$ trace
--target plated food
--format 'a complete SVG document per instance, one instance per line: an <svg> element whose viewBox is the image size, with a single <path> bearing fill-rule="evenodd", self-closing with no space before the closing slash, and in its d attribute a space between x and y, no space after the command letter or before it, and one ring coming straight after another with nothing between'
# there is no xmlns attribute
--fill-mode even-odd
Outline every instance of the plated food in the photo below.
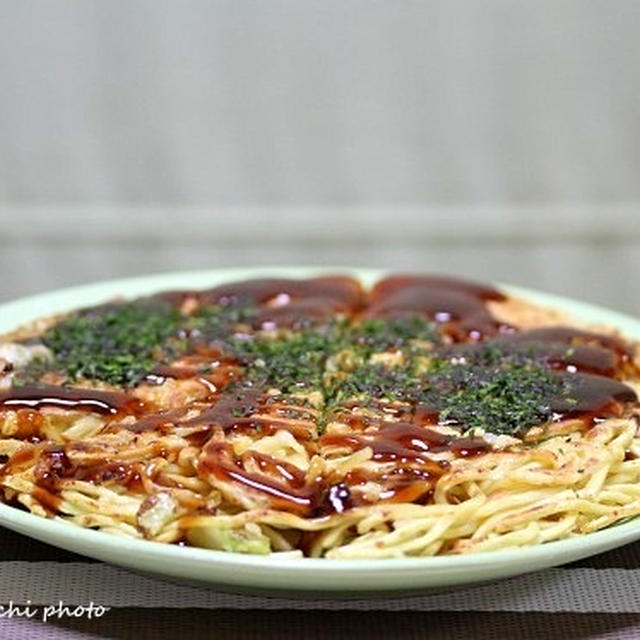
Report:
<svg viewBox="0 0 640 640"><path fill-rule="evenodd" d="M607 327L587 327L555 310L540 308L490 286L441 277L405 275L382 278L370 289L348 276L239 281L203 290L170 291L132 300L120 300L41 320L0 339L0 492L3 502L42 516L131 537L250 554L286 553L329 558L367 558L464 554L532 545L589 533L640 514L640 474L637 383L639 377L636 345Z"/></svg>

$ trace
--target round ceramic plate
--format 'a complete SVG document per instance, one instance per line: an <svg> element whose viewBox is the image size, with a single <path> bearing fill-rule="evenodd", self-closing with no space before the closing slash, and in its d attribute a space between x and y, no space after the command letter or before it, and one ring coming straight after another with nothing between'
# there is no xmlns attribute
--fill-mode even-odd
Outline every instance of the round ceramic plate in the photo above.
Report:
<svg viewBox="0 0 640 640"><path fill-rule="evenodd" d="M486 552L462 556L365 560L339 560L246 555L170 545L126 538L82 528L61 521L49 520L0 503L0 525L56 546L121 566L167 578L208 584L236 591L271 591L298 594L380 592L441 589L508 577L558 565L609 550L640 538L640 518L584 536L515 550ZM267 276L306 277L324 272L353 274L368 285L384 274L380 271L342 268L274 268L270 269L239 269L174 273L107 282L61 290L0 305L0 334L32 319L101 302L120 295L133 296L174 288L204 288L228 281ZM608 310L558 297L504 285L499 285L505 290L535 302L565 310L584 321L612 325L631 337L640 339L640 321Z"/></svg>

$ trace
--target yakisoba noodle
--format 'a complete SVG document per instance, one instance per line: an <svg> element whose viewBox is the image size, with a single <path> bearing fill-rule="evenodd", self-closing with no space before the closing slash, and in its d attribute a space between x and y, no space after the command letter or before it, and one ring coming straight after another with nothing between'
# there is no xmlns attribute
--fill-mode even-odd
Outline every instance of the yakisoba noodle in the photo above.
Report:
<svg viewBox="0 0 640 640"><path fill-rule="evenodd" d="M38 515L120 535L246 553L285 552L332 558L366 558L469 553L533 545L592 532L640 514L640 452L635 345L606 329L595 330L482 285L440 277L398 276L384 279L367 292L352 278L335 276L303 280L259 280L229 284L204 291L176 291L128 302L122 300L35 323L0 339L0 496L4 502Z"/></svg>

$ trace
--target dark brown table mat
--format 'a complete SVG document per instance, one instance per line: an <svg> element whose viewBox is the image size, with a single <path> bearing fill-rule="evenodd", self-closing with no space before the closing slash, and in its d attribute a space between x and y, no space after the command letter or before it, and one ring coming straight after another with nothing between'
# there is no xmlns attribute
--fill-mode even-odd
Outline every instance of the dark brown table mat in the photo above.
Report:
<svg viewBox="0 0 640 640"><path fill-rule="evenodd" d="M144 639L199 638L351 638L355 640L397 637L416 638L545 638L604 638L640 638L640 542L561 567L509 580L443 594L413 595L396 598L382 598L302 600L228 594L156 580L71 553L0 528L0 602L4 603L0 616L0 638L71 640L90 638ZM100 615L88 616L90 602ZM43 622L44 607L50 607L47 622Z"/></svg>

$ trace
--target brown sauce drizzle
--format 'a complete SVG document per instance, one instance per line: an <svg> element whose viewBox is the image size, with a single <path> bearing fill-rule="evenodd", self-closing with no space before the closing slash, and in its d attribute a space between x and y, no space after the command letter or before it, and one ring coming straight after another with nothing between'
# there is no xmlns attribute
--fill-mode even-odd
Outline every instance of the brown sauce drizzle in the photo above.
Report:
<svg viewBox="0 0 640 640"><path fill-rule="evenodd" d="M176 409L147 414L138 418L134 422L110 423L107 429L110 431L121 429L126 429L135 433L141 433L149 431L157 431L162 434L176 425L187 412L187 408L181 407Z"/></svg>
<svg viewBox="0 0 640 640"><path fill-rule="evenodd" d="M226 482L236 482L268 499L271 505L275 508L303 515L308 515L319 505L323 492L323 483L320 481L309 486L300 486L304 479L304 474L300 475L292 471L292 465L282 466L279 471L280 479L275 479L264 474L250 473L244 469L241 460L235 459L229 444L212 440L206 445L198 463L198 471L202 474L210 474L219 480ZM273 469L276 465L276 461L256 452L251 452L244 455L263 461L263 468ZM282 470L286 470L291 475L291 479L286 478ZM277 465L283 465L278 461Z"/></svg>
<svg viewBox="0 0 640 640"><path fill-rule="evenodd" d="M209 474L221 481L239 483L252 492L261 494L273 507L303 515L316 511L326 490L323 481L314 482L310 487L304 485L306 475L295 466L255 451L248 450L239 458L235 458L230 444L211 439L204 447L198 463L199 473ZM190 420L186 424L209 424L224 431L260 431L264 436L281 428L283 424L253 415L265 406L264 390L251 387L239 387L222 396L212 408L205 411L199 416ZM250 473L243 467L252 463L259 468L259 473Z"/></svg>
<svg viewBox="0 0 640 640"><path fill-rule="evenodd" d="M272 417L266 416L239 417L229 426L224 430L228 432L252 434L258 432L263 436L270 436L281 430L288 431L299 441L310 441L311 435L308 428L302 425L281 422Z"/></svg>
<svg viewBox="0 0 640 640"><path fill-rule="evenodd" d="M42 415L33 409L20 409L16 412L18 429L16 434L20 439L35 442L39 441L41 433L40 431L44 423L44 419Z"/></svg>
<svg viewBox="0 0 640 640"><path fill-rule="evenodd" d="M325 511L331 507L335 510L369 503L361 493L354 492L354 487L371 481L382 484L383 489L379 500L390 502L411 502L428 500L438 479L450 466L446 461L433 459L430 454L451 450L456 456L472 455L471 451L484 452L489 449L488 443L476 438L465 438L459 447L455 438L410 422L392 422L378 421L377 430L359 434L326 434L320 438L319 447L337 447L354 452L365 447L371 448L373 461L381 463L395 463L392 471L365 471L358 469L348 472L342 481L334 485L324 503Z"/></svg>
<svg viewBox="0 0 640 640"><path fill-rule="evenodd" d="M44 448L37 462L34 474L36 485L32 493L33 497L49 512L54 513L59 509L61 502L61 498L57 495L59 488L59 480L64 477L68 477L73 472L73 466L67 456L63 448L59 446L52 445Z"/></svg>
<svg viewBox="0 0 640 640"><path fill-rule="evenodd" d="M489 452L491 449L491 445L481 438L471 437L456 438L451 444L450 447L456 457L464 458L473 457Z"/></svg>
<svg viewBox="0 0 640 640"><path fill-rule="evenodd" d="M438 411L422 405L395 413L398 423L347 412L343 420L352 430L349 434L324 434L316 443L303 424L280 422L269 411L272 402L263 389L241 383L241 369L222 345L193 343L191 352L175 365L156 365L146 382L162 384L167 378L200 380L211 391L208 397L188 407L162 411L126 392L39 385L16 387L0 393L0 410L17 410L18 436L27 441L0 469L0 475L36 463L34 498L53 514L60 507L60 481L68 477L98 483L114 482L141 491L141 475L136 464L105 460L88 466L72 464L63 447L37 444L43 417L37 411L44 407L93 412L116 418L110 425L138 432L151 431L165 432L176 426L195 427L191 442L203 450L198 460L198 472L223 482L237 483L273 507L304 516L323 516L368 503L357 487L371 480L382 485L381 501L427 503L439 477L447 471L448 463L434 459L433 454L448 452L460 459L488 453L490 446L483 438L447 436L432 428L438 422ZM383 279L366 295L359 282L350 277L334 276L295 280L270 278L228 284L201 291L175 291L158 294L147 300L179 307L187 302L197 305L252 305L259 308L252 329L302 328L339 315L391 318L419 314L429 317L456 343L482 344L486 338L514 348L515 353L533 344L543 355L552 371L576 384L571 402L559 397L551 402L555 420L579 418L586 426L604 418L623 415L627 404L638 400L634 390L617 380L634 359L632 349L621 339L566 327L554 327L521 332L503 325L491 315L486 301L506 299L503 294L492 287L447 277L399 275ZM352 470L343 477L322 477L308 483L305 473L295 466L250 449L238 457L220 435L232 432L269 435L286 428L308 447L334 447L355 451L370 446L374 462L391 463L379 471ZM197 417L185 418L192 409L201 409ZM115 421L129 416L136 418L132 423ZM204 374L201 366L213 364L212 370ZM103 306L84 313L100 312Z"/></svg>
<svg viewBox="0 0 640 640"><path fill-rule="evenodd" d="M305 280L287 279L258 279L222 285L200 293L200 301L206 304L218 304L225 305L241 303L247 303L275 307L284 306L293 301L304 300L309 301L318 300L323 304L331 300L335 308L346 310L359 308L363 301L363 291L359 282L352 278L341 276L325 276Z"/></svg>
<svg viewBox="0 0 640 640"><path fill-rule="evenodd" d="M286 482L297 489L304 485L306 476L305 472L293 465L284 461L278 460L272 456L255 451L249 450L243 453L241 457L242 461L245 466L251 462L255 462L261 471L270 475L276 475L278 480Z"/></svg>
<svg viewBox="0 0 640 640"><path fill-rule="evenodd" d="M387 277L377 282L372 289L372 296L374 303L378 297L386 297L401 290L410 290L416 287L426 289L452 291L466 294L473 298L481 300L496 300L500 301L505 299L505 295L490 285L470 281L453 277L438 275L422 275L400 274Z"/></svg>
<svg viewBox="0 0 640 640"><path fill-rule="evenodd" d="M141 479L137 463L126 463L114 461L91 465L82 465L75 468L71 477L76 480L85 481L93 483L102 484L112 482L116 484L123 485L130 490L137 488L141 489Z"/></svg>
<svg viewBox="0 0 640 640"><path fill-rule="evenodd" d="M633 358L633 350L619 338L562 326L526 330L498 338L497 344L516 346L522 348L532 347L536 348L545 347L547 351L549 364L553 367L613 377L628 368Z"/></svg>
<svg viewBox="0 0 640 640"><path fill-rule="evenodd" d="M55 515L59 510L62 502L61 498L57 495L40 486L35 486L32 491L32 496L45 510L49 515Z"/></svg>
<svg viewBox="0 0 640 640"><path fill-rule="evenodd" d="M509 339L515 342L561 343L569 345L574 344L594 345L615 353L623 360L629 359L634 355L631 347L618 337L601 334L564 326L554 326L528 330L510 335Z"/></svg>
<svg viewBox="0 0 640 640"><path fill-rule="evenodd" d="M613 378L587 373L572 373L560 372L555 374L569 385L570 391L565 395L549 399L549 407L552 413L551 423L569 419L579 419L585 428L591 427L596 422L613 417L623 417L627 404L638 402L637 393L629 386ZM456 455L469 455L457 453L463 450L479 453L488 451L491 447L483 447L481 441L470 441L464 446L459 441L452 441L449 446ZM424 420L428 423L437 424L438 411L431 406L418 406L416 412L419 417L418 422Z"/></svg>
<svg viewBox="0 0 640 640"><path fill-rule="evenodd" d="M455 359L473 358L475 354L493 346L500 350L505 358L531 357L535 360L542 360L556 375L567 383L568 395L551 399L550 406L553 413L553 421L580 418L586 428L599 420L623 415L625 404L637 402L637 395L633 389L615 378L624 377L632 365L633 351L618 338L566 327L548 327L504 335L481 343L455 345L448 351L448 357ZM437 411L430 407L418 407L417 411L423 419L437 421Z"/></svg>
<svg viewBox="0 0 640 640"><path fill-rule="evenodd" d="M63 486L60 481L68 479L90 482L96 484L102 484L113 482L132 491L143 491L142 483L137 463L102 460L94 464L75 465L71 462L64 447L59 445L50 445L42 449L38 458L34 473L36 484L32 495L47 511L54 512L59 508L61 501L59 493ZM8 464L13 468L20 463L20 459L15 455Z"/></svg>
<svg viewBox="0 0 640 640"><path fill-rule="evenodd" d="M379 422L378 429L361 434L327 434L321 437L319 442L320 446L335 446L349 448L352 452L369 446L373 452L373 460L383 462L395 461L399 463L416 462L437 477L447 468L447 464L430 458L427 454L449 451L462 457L469 455L469 451L473 450L478 453L490 450L490 446L482 438L458 438L409 422Z"/></svg>
<svg viewBox="0 0 640 640"><path fill-rule="evenodd" d="M331 318L335 314L349 315L356 312L365 304L365 294L361 285L356 279L344 276L324 276L303 280L272 278L257 279L226 284L202 291L174 291L157 294L154 298L178 307L191 298L198 306L215 305L227 306L248 304L258 307L258 316L253 322L254 329L271 329L281 327L298 328Z"/></svg>
<svg viewBox="0 0 640 640"><path fill-rule="evenodd" d="M528 356L533 360L545 363L550 369L560 371L590 373L610 377L614 377L622 373L627 366L616 352L604 347L592 345L571 345L554 342L539 342L526 333L516 334L479 343L454 345L444 352L445 357L454 360L463 360L469 357L473 358L477 353L477 348L496 347L506 359L524 359Z"/></svg>
<svg viewBox="0 0 640 640"><path fill-rule="evenodd" d="M27 385L15 387L0 393L0 406L9 409L39 409L43 407L54 407L62 409L88 411L103 414L122 414L141 415L148 407L141 401L128 393L92 389L76 388L47 385Z"/></svg>
<svg viewBox="0 0 640 640"><path fill-rule="evenodd" d="M282 327L289 327L295 329L305 328L328 320L338 313L345 313L349 311L331 299L315 298L316 299L295 301L279 307L261 309L252 326L257 329L271 330Z"/></svg>
<svg viewBox="0 0 640 640"><path fill-rule="evenodd" d="M0 477L14 473L18 473L30 467L37 460L41 446L37 446L32 444L28 444L21 447L11 455L5 464L0 469Z"/></svg>
<svg viewBox="0 0 640 640"><path fill-rule="evenodd" d="M441 325L443 331L457 341L478 340L497 334L505 326L492 316L486 305L487 300L503 300L506 296L493 288L452 278L432 276L391 276L377 283L371 293L371 304L365 313L366 317L379 317L390 318L415 314L424 315Z"/></svg>
<svg viewBox="0 0 640 640"><path fill-rule="evenodd" d="M225 459L229 454L221 456L220 451L226 448L225 443L210 442L207 446L207 455L202 457L199 462L199 472L212 475L220 481L237 483L268 501L271 508L287 511L300 516L317 517L338 513L352 507L367 504L367 500L362 497L356 497L352 490L353 486L374 479L385 481L383 500L393 502L412 501L431 492L436 479L444 472L440 468L438 474L432 474L422 469L402 469L394 471L394 475L381 478L357 472L349 472L343 481L333 482L329 479L318 478L310 484L304 484L305 475L294 467L255 452L245 452L243 459L259 456L265 473L251 473L245 470L239 461L231 462ZM278 472L278 478L267 475L266 470L273 472L275 468Z"/></svg>
<svg viewBox="0 0 640 640"><path fill-rule="evenodd" d="M572 347L568 353L566 349L560 349L549 346L547 350L547 362L554 370L562 369L572 372L590 373L608 377L612 377L616 375L619 367L619 361L615 353L607 349L599 347L583 346Z"/></svg>
<svg viewBox="0 0 640 640"><path fill-rule="evenodd" d="M210 408L203 411L200 415L185 422L186 425L197 425L208 424L219 427L224 431L231 430L241 419L249 417L258 411L264 401L264 390L254 387L244 386L229 390Z"/></svg>
<svg viewBox="0 0 640 640"><path fill-rule="evenodd" d="M183 380L192 378L198 375L200 371L198 367L169 365L159 364L154 366L152 370L147 375L145 380L156 384L162 384L168 379L172 379Z"/></svg>
<svg viewBox="0 0 640 640"><path fill-rule="evenodd" d="M625 403L637 402L638 398L634 390L625 384L616 380L597 375L579 373L577 374L559 374L565 377L571 376L570 380L574 383L574 389L570 396L570 400L563 398L557 398L552 401L551 408L554 413L554 420L573 419L579 418L588 427L596 421L612 417L619 417L623 415Z"/></svg>

